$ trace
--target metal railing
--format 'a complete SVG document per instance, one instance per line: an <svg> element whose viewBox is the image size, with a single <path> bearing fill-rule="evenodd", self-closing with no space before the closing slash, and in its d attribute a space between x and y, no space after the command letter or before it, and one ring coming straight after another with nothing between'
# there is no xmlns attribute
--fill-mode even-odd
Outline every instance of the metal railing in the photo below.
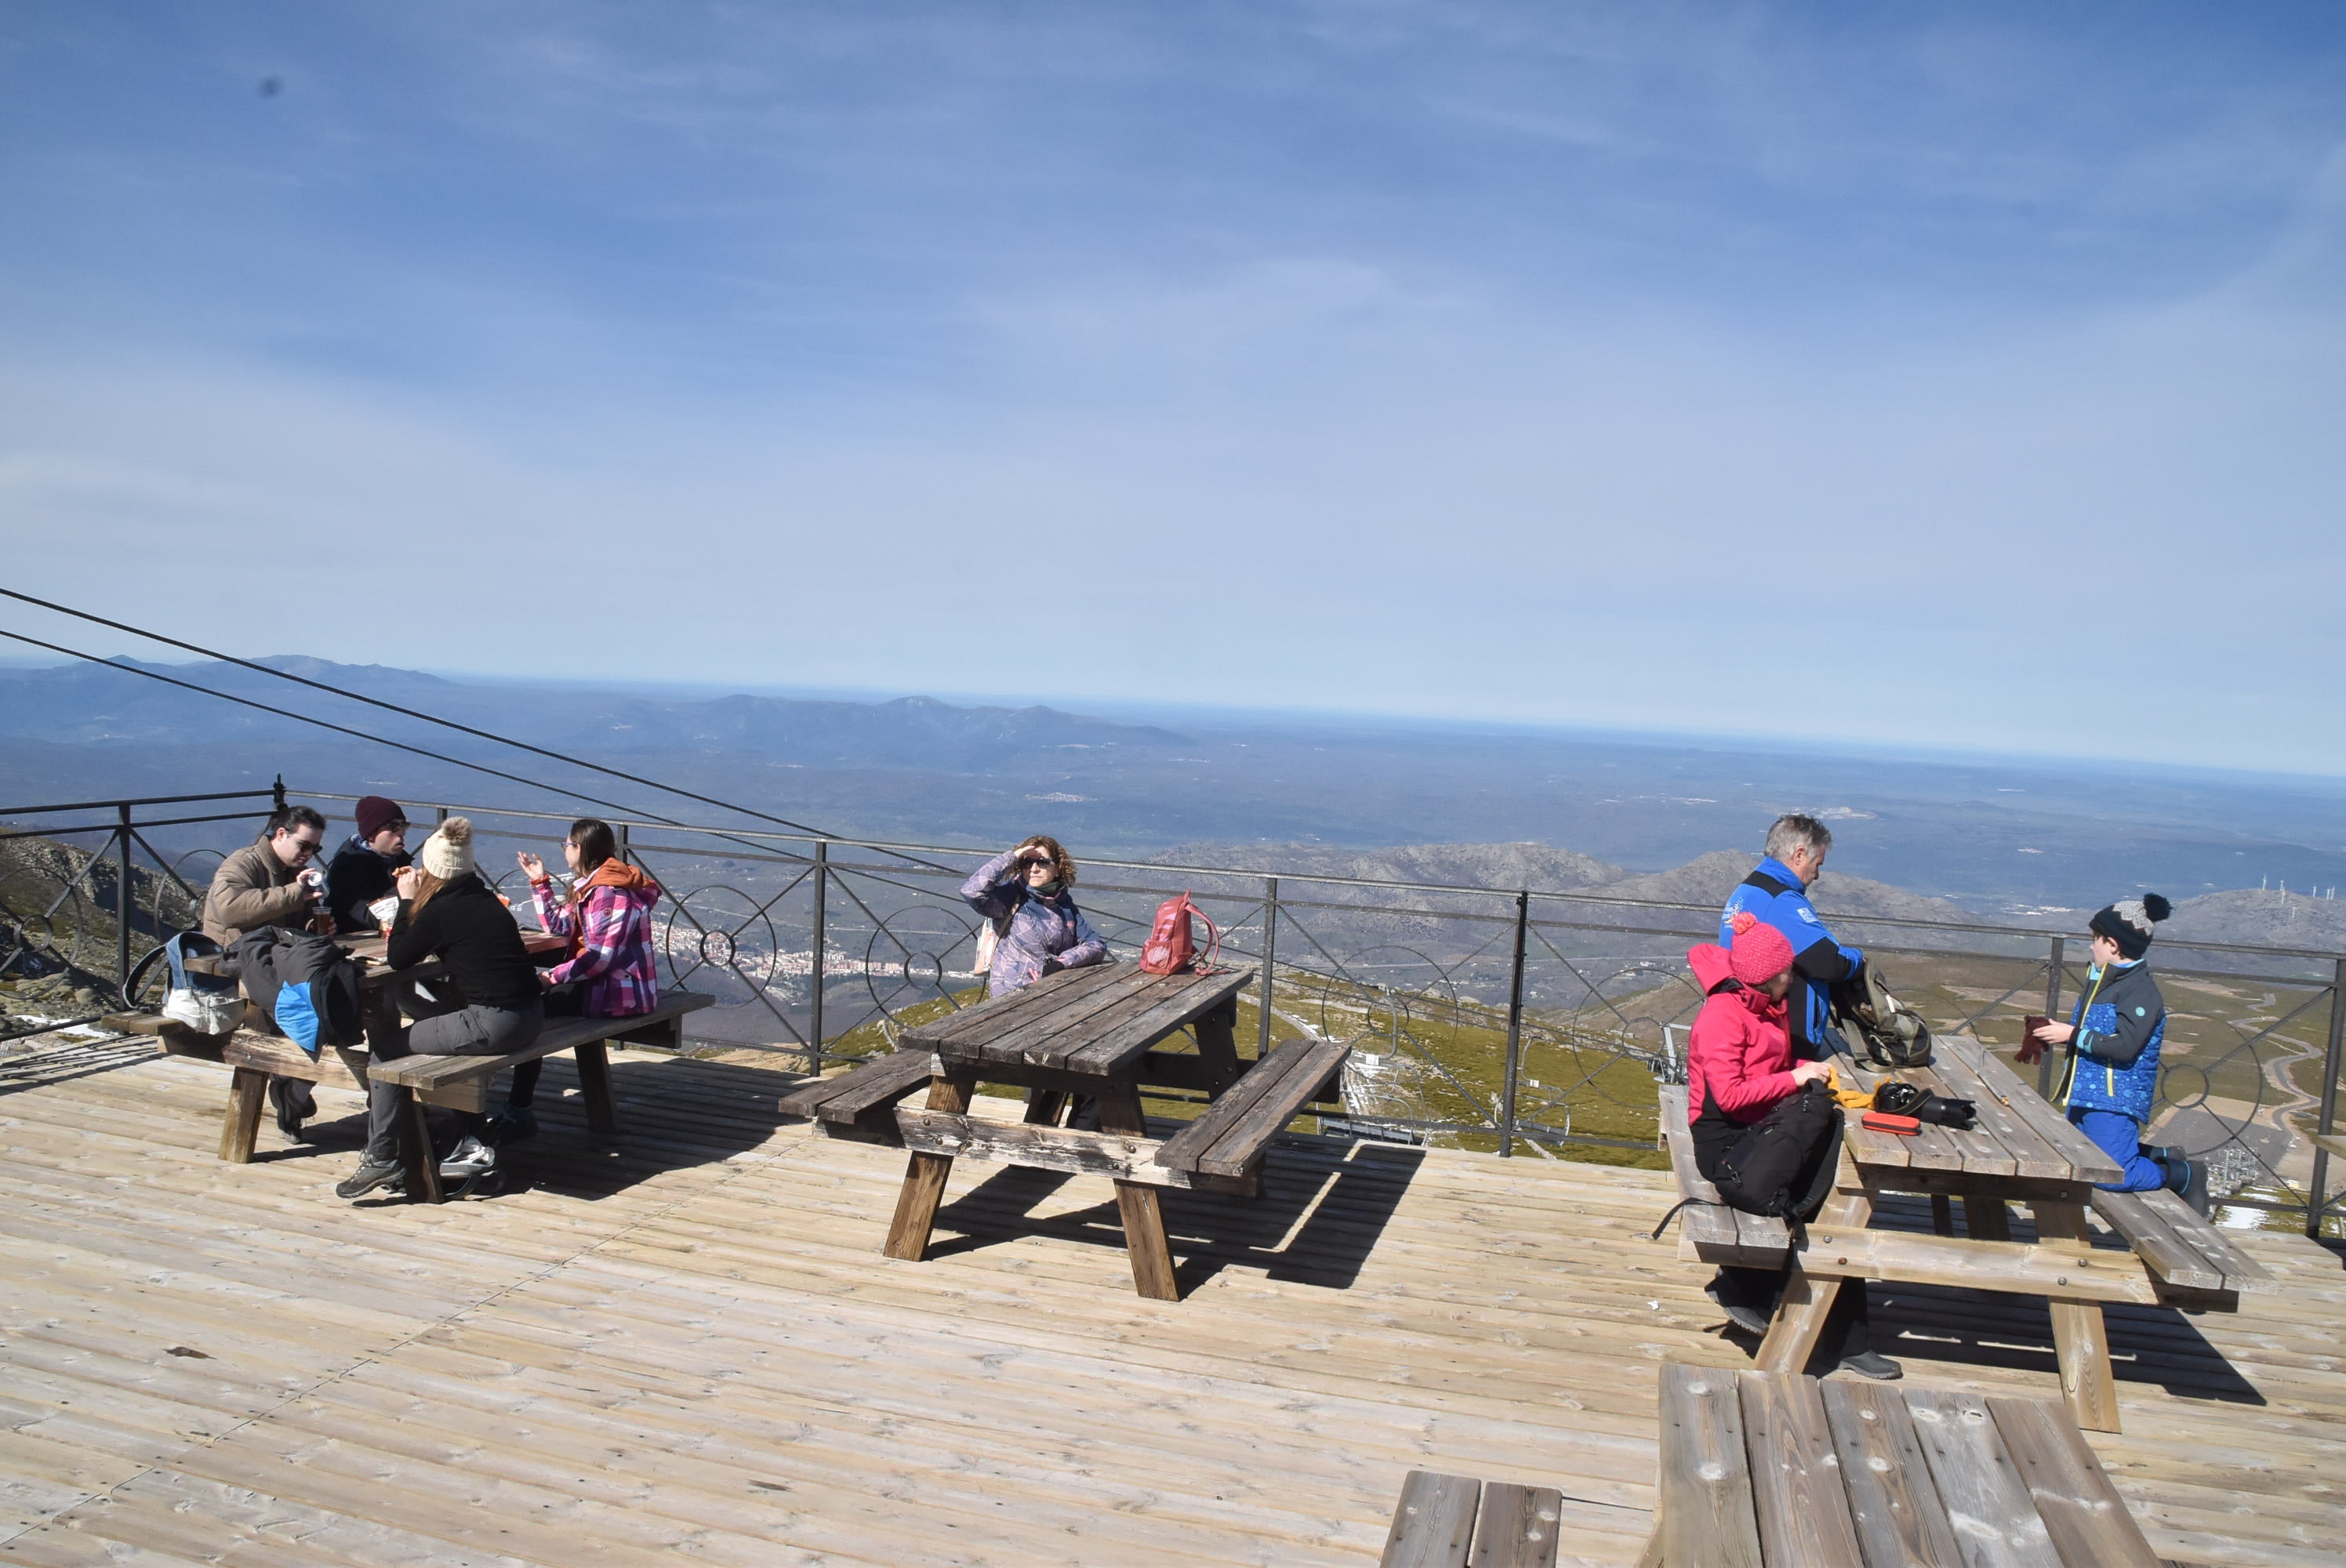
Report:
<svg viewBox="0 0 2346 1568"><path fill-rule="evenodd" d="M1343 1088L1353 1123L1382 1135L1445 1138L1512 1155L1649 1158L1654 1138L1654 1077L1676 1071L1685 1030L1702 1000L1682 959L1688 942L1716 939L1716 906L1622 899L1597 889L1543 891L1086 857L1077 899L1112 946L1135 951L1162 900L1188 891L1222 924L1222 962L1253 971L1239 1024L1265 1050L1277 1033L1337 1036L1355 1044ZM980 1000L973 957L980 920L959 895L962 880L992 851L968 848L609 819L626 854L662 885L655 922L665 983L714 993L719 1004L693 1016L697 1042L791 1052L810 1068L888 1048L901 1029ZM2228 1205L2303 1213L2310 1235L2332 1211L2326 1155L2294 1139L2289 1122L2325 1134L2336 1125L2346 956L2307 950L2161 940L2157 970L2171 1009L2160 1103L2177 1113L2159 1135L2225 1167ZM287 798L345 816L355 796L280 790L17 809L0 819L96 811L111 820L29 830L54 839L105 834L106 845L44 881L15 861L0 877L0 966L51 963L125 979L168 931L193 922L212 849L163 856L141 830L250 820ZM1832 914L1835 930L1881 962L1936 1029L1965 1028L2008 1054L2028 1013L2057 1016L2084 981L2074 936L2001 925ZM509 851L558 847L573 814L484 806L409 804L420 830L432 814L472 817L481 872L527 918L530 896ZM257 799L249 810L144 820L141 808Z"/></svg>

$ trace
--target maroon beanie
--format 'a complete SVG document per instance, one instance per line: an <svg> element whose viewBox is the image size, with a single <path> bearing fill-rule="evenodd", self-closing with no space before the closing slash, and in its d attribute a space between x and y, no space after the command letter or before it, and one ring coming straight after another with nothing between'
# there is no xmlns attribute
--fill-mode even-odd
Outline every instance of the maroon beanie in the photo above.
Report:
<svg viewBox="0 0 2346 1568"><path fill-rule="evenodd" d="M1790 940L1774 926L1760 921L1749 911L1738 911L1733 917L1734 934L1730 950L1730 968L1735 979L1749 987L1757 987L1791 967L1795 954Z"/></svg>
<svg viewBox="0 0 2346 1568"><path fill-rule="evenodd" d="M358 834L363 840L370 840L388 827L395 825L403 828L407 825L402 808L388 799L377 796L367 796L356 802L354 815Z"/></svg>

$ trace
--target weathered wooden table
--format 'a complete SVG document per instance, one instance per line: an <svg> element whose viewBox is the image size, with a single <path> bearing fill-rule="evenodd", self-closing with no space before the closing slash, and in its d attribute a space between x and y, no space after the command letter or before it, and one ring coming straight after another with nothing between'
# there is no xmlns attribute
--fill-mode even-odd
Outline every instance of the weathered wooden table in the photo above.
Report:
<svg viewBox="0 0 2346 1568"><path fill-rule="evenodd" d="M1953 1390L1667 1363L1660 1369L1657 1525L1638 1568L2159 1568L2158 1560L2077 1427L2050 1401Z"/></svg>
<svg viewBox="0 0 2346 1568"><path fill-rule="evenodd" d="M1912 1136L1867 1130L1854 1112L1845 1119L1843 1156L1836 1190L1811 1226L1758 1359L1760 1369L1796 1373L1805 1365L1844 1278L1941 1284L2044 1296L2049 1302L2062 1387L2080 1426L2116 1432L2118 1418L2101 1304L2158 1299L2142 1263L2131 1253L2091 1248L2086 1217L2097 1185L2120 1179L2114 1162L1974 1039L1943 1035L1929 1067L1884 1074L1843 1056L1834 1058L1843 1081L1868 1091L1892 1076L1975 1105L1978 1124L1968 1132L1926 1125ZM1868 1230L1877 1193L1923 1193L1933 1200L1934 1236ZM2026 1203L2036 1221L2035 1243L2014 1242L2006 1203ZM1953 1236L1953 1203L1963 1202L1966 1236Z"/></svg>
<svg viewBox="0 0 2346 1568"><path fill-rule="evenodd" d="M1127 965L1102 965L1056 972L1011 994L905 1032L894 1055L878 1058L842 1077L817 1081L783 1100L784 1110L817 1117L830 1135L900 1145L912 1152L883 1253L907 1261L922 1259L956 1156L1111 1178L1115 1187L1136 1288L1144 1298L1178 1298L1158 1190L1177 1187L1250 1196L1260 1193L1260 1167L1272 1137L1306 1105L1330 1095L1350 1046L1325 1040L1286 1040L1259 1062L1241 1061L1234 1045L1235 997L1255 980L1251 972L1154 976ZM1213 1103L1170 1139L1148 1137L1139 1099L1143 1086L1204 1092ZM970 1116L971 1100L980 1081L1025 1087L1029 1100L1023 1125ZM1088 1096L1098 1105L1098 1132L1056 1125L1067 1097ZM1183 1027L1194 1029L1196 1054L1150 1049ZM925 1108L897 1107L895 1104L926 1085Z"/></svg>

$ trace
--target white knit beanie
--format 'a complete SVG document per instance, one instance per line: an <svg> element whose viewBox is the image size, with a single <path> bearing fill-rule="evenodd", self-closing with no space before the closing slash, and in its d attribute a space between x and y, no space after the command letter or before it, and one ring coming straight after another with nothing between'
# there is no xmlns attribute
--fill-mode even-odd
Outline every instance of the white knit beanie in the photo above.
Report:
<svg viewBox="0 0 2346 1568"><path fill-rule="evenodd" d="M469 820L462 816L446 818L423 844L417 858L423 870L444 882L474 871L473 830Z"/></svg>

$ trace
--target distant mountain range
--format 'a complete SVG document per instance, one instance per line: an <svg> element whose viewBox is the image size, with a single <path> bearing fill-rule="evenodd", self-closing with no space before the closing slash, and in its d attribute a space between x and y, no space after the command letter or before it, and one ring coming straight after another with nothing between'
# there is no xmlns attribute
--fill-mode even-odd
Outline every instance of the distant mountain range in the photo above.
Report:
<svg viewBox="0 0 2346 1568"><path fill-rule="evenodd" d="M1568 891L1602 888L1631 897L1708 904L1742 875L1774 815L1797 809L1825 817L1839 835L1820 901L1831 911L2071 927L2108 899L2150 886L2178 901L2178 935L2319 946L2341 940L2333 901L2234 891L2265 881L2301 891L2346 884L2346 782L1974 757L1886 756L1648 736L1193 709L1119 717L1055 707L699 695L449 677L287 656L265 665L836 834L925 843L998 844L1047 830L1084 853ZM292 789L399 799L749 825L723 809L440 728L240 667L208 662L139 668L501 770L503 779L168 686L130 669L88 665L0 669L0 797L25 803L264 788L280 772ZM176 844L242 829L161 829Z"/></svg>
<svg viewBox="0 0 2346 1568"><path fill-rule="evenodd" d="M560 687L484 687L382 666L347 666L303 657L278 657L255 663L559 751L588 754L730 752L797 766L988 768L1010 756L1123 748L1178 748L1184 738L1158 728L1115 723L1046 708L956 707L921 696L872 704L737 696L704 698L665 697ZM308 744L321 732L301 722L210 699L127 670L86 663L49 669L0 671L0 737L84 743L213 744L227 738ZM138 667L236 696L405 740L430 735L435 748L446 748L447 731L298 687L234 665Z"/></svg>

